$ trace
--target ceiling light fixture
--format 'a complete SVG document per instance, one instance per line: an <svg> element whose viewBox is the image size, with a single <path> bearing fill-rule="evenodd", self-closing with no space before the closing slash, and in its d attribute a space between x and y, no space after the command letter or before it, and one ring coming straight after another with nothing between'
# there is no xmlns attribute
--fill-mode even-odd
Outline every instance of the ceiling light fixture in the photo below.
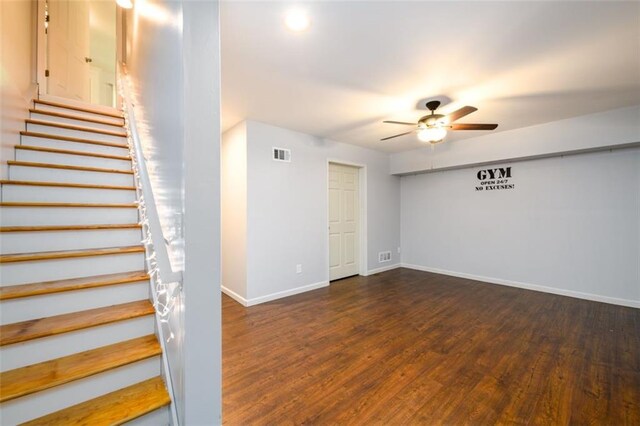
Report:
<svg viewBox="0 0 640 426"><path fill-rule="evenodd" d="M310 19L307 14L303 11L298 9L293 9L288 11L285 17L285 25L292 31L296 32L300 32L305 30L309 28L310 24Z"/></svg>
<svg viewBox="0 0 640 426"><path fill-rule="evenodd" d="M470 106L463 107L446 115L434 113L440 105L440 101L430 101L425 104L427 108L432 114L421 117L416 123L409 122L385 120L384 123L395 124L410 126L416 126L416 129L380 139L384 141L416 132L418 137L421 141L436 144L442 142L447 134L447 129L454 130L493 130L497 128L498 124L487 124L455 123L455 121L471 113L477 111L477 108Z"/></svg>
<svg viewBox="0 0 640 426"><path fill-rule="evenodd" d="M442 142L446 136L447 132L445 128L441 127L427 127L419 130L417 135L420 140L424 142L427 142L432 144L436 144Z"/></svg>
<svg viewBox="0 0 640 426"><path fill-rule="evenodd" d="M117 5L125 9L131 9L133 6L132 0L116 0Z"/></svg>

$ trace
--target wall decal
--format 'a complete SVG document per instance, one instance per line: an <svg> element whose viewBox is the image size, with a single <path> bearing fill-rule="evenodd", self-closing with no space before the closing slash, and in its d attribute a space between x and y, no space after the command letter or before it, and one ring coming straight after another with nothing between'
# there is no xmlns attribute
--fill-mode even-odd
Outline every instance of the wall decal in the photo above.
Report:
<svg viewBox="0 0 640 426"><path fill-rule="evenodd" d="M476 176L479 181L479 185L475 186L475 191L486 191L501 190L514 189L515 185L512 181L512 171L511 166L507 167L479 170L476 175Z"/></svg>

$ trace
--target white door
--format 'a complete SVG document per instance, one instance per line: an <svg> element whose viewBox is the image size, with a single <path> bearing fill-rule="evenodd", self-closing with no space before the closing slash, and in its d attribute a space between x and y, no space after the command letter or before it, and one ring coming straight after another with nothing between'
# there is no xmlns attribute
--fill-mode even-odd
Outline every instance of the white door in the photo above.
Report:
<svg viewBox="0 0 640 426"><path fill-rule="evenodd" d="M48 0L49 21L47 35L48 75L47 94L86 102L90 102L90 67L87 61L90 52L89 31L89 3L85 0Z"/></svg>
<svg viewBox="0 0 640 426"><path fill-rule="evenodd" d="M330 281L359 274L359 193L358 168L330 163L329 168L329 215Z"/></svg>

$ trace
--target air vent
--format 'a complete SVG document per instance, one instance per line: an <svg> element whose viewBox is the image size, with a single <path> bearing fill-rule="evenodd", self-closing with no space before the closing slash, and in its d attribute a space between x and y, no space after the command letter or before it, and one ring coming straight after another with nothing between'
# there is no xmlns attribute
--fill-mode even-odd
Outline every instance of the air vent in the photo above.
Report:
<svg viewBox="0 0 640 426"><path fill-rule="evenodd" d="M291 151L288 149L273 147L272 152L273 160L276 161L290 162L291 160Z"/></svg>
<svg viewBox="0 0 640 426"><path fill-rule="evenodd" d="M391 261L391 252L389 251L385 251L387 252L379 252L379 263Z"/></svg>

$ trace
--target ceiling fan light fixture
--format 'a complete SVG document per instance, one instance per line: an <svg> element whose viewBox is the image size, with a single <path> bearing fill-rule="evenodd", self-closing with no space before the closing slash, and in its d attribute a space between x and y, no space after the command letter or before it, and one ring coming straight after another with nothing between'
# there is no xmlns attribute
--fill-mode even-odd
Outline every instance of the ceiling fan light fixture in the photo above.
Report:
<svg viewBox="0 0 640 426"><path fill-rule="evenodd" d="M446 115L440 114L436 114L435 111L440 105L440 101L429 101L426 105L431 112L431 114L421 117L415 124L410 122L385 120L384 123L412 126L418 126L414 130L393 135L381 139L382 142L416 132L419 140L429 143L433 145L442 142L447 134L447 129L454 130L495 130L499 124L471 123L451 124L461 118L476 111L477 108L470 106L463 107Z"/></svg>
<svg viewBox="0 0 640 426"><path fill-rule="evenodd" d="M446 116L440 115L431 115L423 119L425 124L428 126L443 126L449 124Z"/></svg>
<svg viewBox="0 0 640 426"><path fill-rule="evenodd" d="M417 135L419 140L433 144L439 143L443 141L447 134L446 128L436 127L430 127L425 129L419 130Z"/></svg>

